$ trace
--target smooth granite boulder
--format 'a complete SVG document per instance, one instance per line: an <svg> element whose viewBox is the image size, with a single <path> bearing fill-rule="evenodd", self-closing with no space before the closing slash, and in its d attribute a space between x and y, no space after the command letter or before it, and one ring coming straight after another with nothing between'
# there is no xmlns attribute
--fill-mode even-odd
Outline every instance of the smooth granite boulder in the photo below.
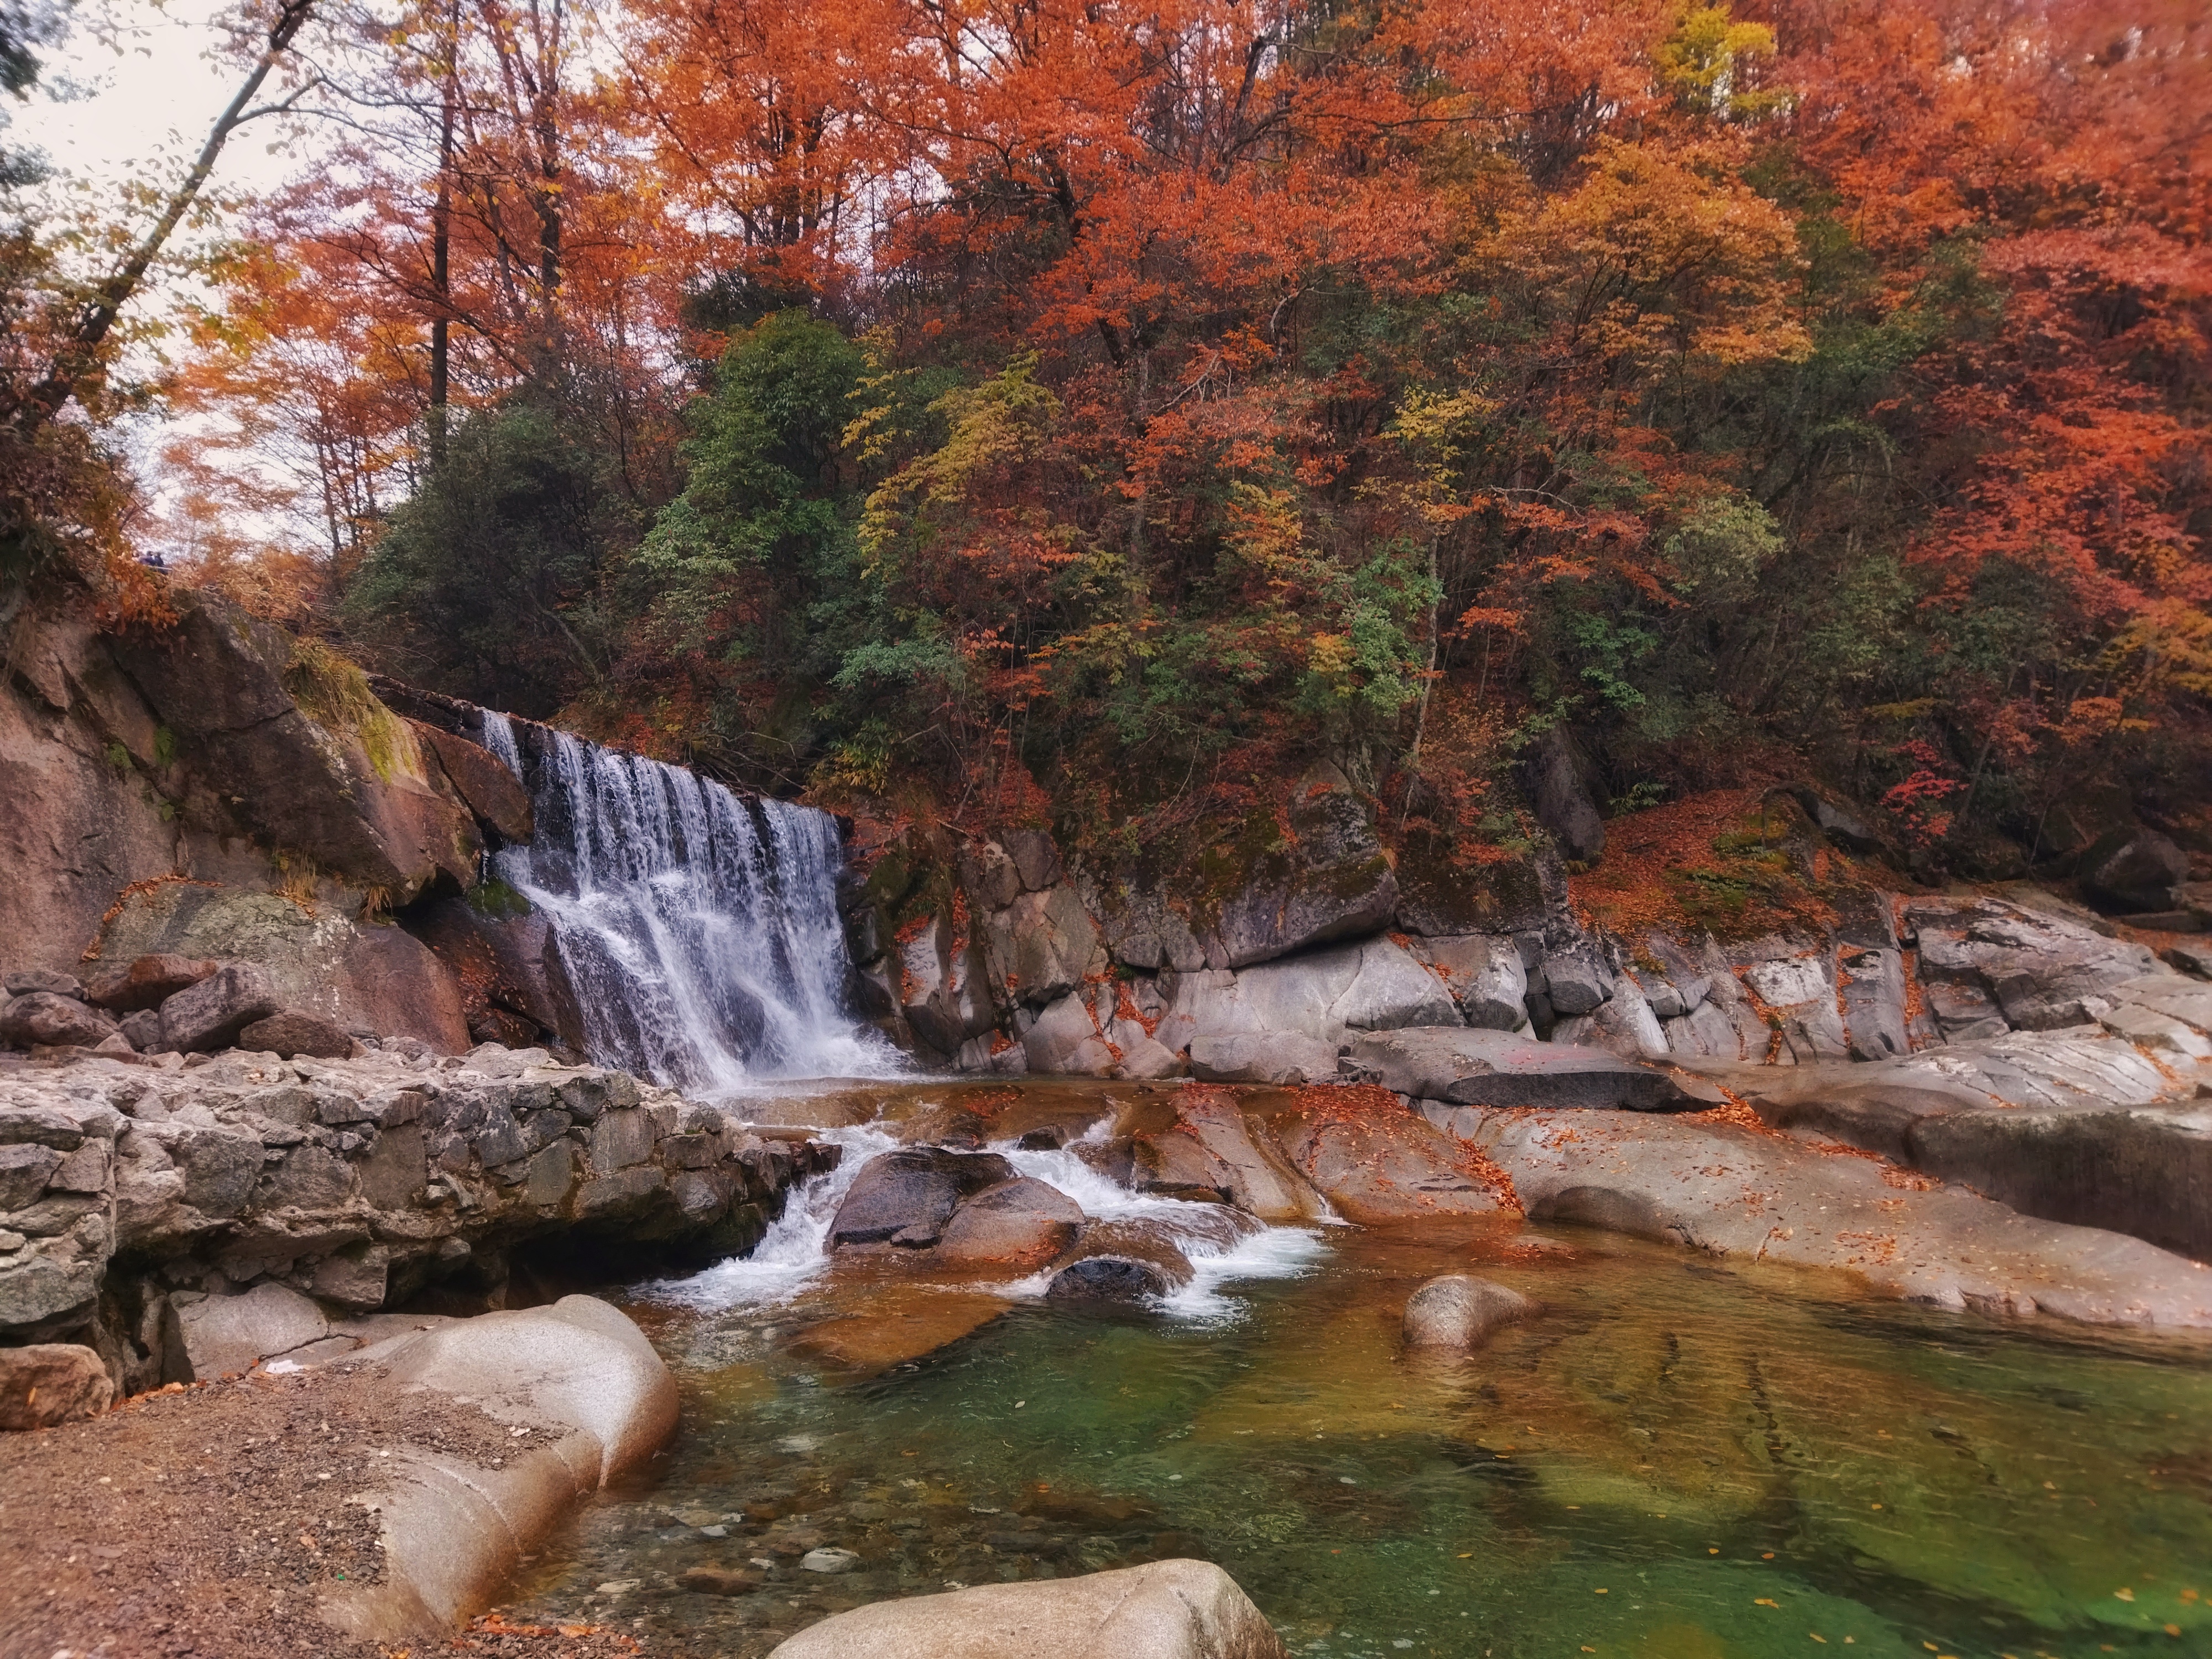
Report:
<svg viewBox="0 0 2212 1659"><path fill-rule="evenodd" d="M1263 1616L1225 1571L1208 1562L1174 1559L1068 1578L988 1585L938 1595L872 1603L835 1615L787 1639L773 1650L772 1659L1286 1659L1286 1649Z"/></svg>
<svg viewBox="0 0 2212 1659"><path fill-rule="evenodd" d="M1085 1218L1080 1206L1057 1188L1035 1178L1018 1176L975 1193L958 1204L933 1249L933 1259L948 1262L1000 1265L1024 1268L1038 1267L1059 1256L1074 1242Z"/></svg>

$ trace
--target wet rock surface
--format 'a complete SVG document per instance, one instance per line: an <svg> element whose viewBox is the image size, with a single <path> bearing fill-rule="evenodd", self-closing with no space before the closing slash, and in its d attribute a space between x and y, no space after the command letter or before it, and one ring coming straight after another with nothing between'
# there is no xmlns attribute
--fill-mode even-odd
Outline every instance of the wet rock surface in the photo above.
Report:
<svg viewBox="0 0 2212 1659"><path fill-rule="evenodd" d="M1528 1297L1504 1285L1466 1274L1441 1275L1423 1284L1408 1300L1401 1323L1408 1347L1465 1353L1482 1346L1498 1328L1536 1316L1538 1305Z"/></svg>

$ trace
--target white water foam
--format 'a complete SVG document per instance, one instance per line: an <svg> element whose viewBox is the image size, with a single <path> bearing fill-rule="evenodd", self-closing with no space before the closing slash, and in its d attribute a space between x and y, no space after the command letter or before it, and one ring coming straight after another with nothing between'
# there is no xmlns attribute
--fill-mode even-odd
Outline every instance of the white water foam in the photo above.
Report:
<svg viewBox="0 0 2212 1659"><path fill-rule="evenodd" d="M843 855L834 819L825 813L766 799L746 800L698 775L545 729L526 760L509 717L484 711L483 744L526 781L537 823L532 842L496 854L493 870L549 918L580 1004L592 1058L702 1093L725 1093L765 1077L894 1077L904 1069L895 1050L842 1006L849 965L835 896Z"/></svg>
<svg viewBox="0 0 2212 1659"><path fill-rule="evenodd" d="M1301 1276L1328 1252L1328 1245L1314 1231L1272 1225L1223 1244L1216 1224L1220 1206L1139 1192L1115 1182L1085 1163L1073 1150L1028 1151L1005 1144L992 1146L1021 1174L1054 1186L1096 1220L1145 1219L1173 1235L1194 1271L1192 1283L1152 1304L1179 1322L1218 1323L1241 1317L1245 1308L1224 1290L1234 1283ZM788 1304L830 1269L826 1240L836 1211L867 1159L902 1144L878 1125L817 1131L817 1137L844 1148L838 1169L804 1183L749 1257L725 1261L686 1279L653 1282L639 1289L655 1299L714 1312ZM976 1286L1018 1300L1042 1299L1052 1277L1048 1271L1006 1283ZM1091 1134L1103 1137L1103 1122Z"/></svg>

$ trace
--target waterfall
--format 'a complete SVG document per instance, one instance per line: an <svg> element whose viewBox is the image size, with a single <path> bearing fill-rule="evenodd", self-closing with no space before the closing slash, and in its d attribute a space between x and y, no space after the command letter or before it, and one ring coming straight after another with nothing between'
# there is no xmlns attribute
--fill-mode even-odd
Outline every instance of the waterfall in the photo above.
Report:
<svg viewBox="0 0 2212 1659"><path fill-rule="evenodd" d="M549 918L580 1004L592 1059L692 1090L731 1091L766 1076L884 1075L895 1063L889 1044L860 1029L843 1004L849 965L835 895L843 856L834 818L823 812L766 799L746 799L688 770L600 747L551 728L531 727L528 757L507 715L483 711L483 744L522 778L533 800L534 838L494 854L493 871Z"/></svg>

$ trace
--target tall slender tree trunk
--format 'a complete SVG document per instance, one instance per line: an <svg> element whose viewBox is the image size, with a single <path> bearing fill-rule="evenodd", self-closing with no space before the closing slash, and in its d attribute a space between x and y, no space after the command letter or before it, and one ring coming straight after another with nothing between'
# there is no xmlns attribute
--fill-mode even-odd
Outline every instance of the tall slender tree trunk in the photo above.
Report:
<svg viewBox="0 0 2212 1659"><path fill-rule="evenodd" d="M428 442L431 465L434 468L443 463L447 447L449 393L452 300L450 272L452 191L458 94L459 7L457 0L451 9L447 64L442 99L437 188L433 219L432 281L434 311L431 328Z"/></svg>

